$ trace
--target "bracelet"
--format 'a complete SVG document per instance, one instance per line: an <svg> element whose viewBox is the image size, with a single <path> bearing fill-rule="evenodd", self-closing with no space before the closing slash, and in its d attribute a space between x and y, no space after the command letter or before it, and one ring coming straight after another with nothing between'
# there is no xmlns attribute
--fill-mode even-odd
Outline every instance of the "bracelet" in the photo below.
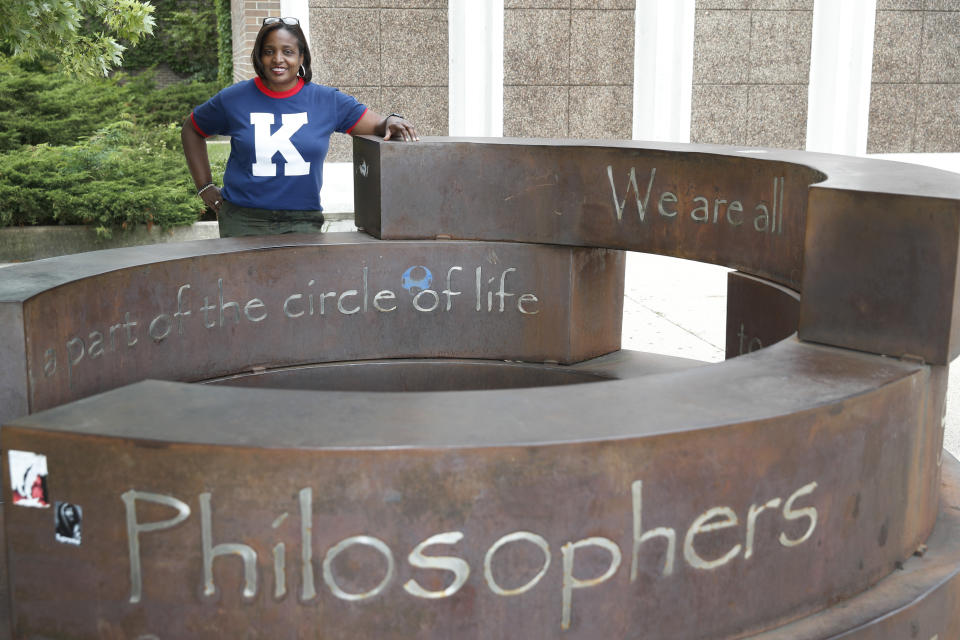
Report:
<svg viewBox="0 0 960 640"><path fill-rule="evenodd" d="M385 121L391 117L396 117L402 120L405 120L405 117L400 114L396 113L392 113L387 116L386 115Z"/></svg>
<svg viewBox="0 0 960 640"><path fill-rule="evenodd" d="M205 185L198 190L196 196L200 197L202 193L212 187L213 187L217 186L213 183L211 182Z"/></svg>

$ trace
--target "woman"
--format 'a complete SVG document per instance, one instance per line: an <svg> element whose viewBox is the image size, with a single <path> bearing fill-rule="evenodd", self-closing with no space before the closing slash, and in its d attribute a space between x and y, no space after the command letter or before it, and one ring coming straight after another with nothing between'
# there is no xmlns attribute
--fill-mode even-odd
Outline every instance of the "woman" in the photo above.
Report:
<svg viewBox="0 0 960 640"><path fill-rule="evenodd" d="M189 170L203 202L217 213L221 237L286 233L320 232L323 221L319 196L323 163L333 130L354 135L375 134L388 139L411 141L420 140L414 126L396 113L384 118L337 89L312 83L311 58L307 42L297 18L265 18L251 56L258 77L226 88L194 110L184 123L181 138ZM230 135L231 147L222 190L213 183L204 138L214 134Z"/></svg>

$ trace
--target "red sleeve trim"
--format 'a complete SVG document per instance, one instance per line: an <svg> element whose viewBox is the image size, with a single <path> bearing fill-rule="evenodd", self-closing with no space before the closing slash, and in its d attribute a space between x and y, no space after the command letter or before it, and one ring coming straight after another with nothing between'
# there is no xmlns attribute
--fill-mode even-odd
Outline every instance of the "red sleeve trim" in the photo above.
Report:
<svg viewBox="0 0 960 640"><path fill-rule="evenodd" d="M363 117L369 110L369 108L365 108L364 112L361 115L353 125L345 131L346 134L350 134L353 129L359 122Z"/></svg>
<svg viewBox="0 0 960 640"><path fill-rule="evenodd" d="M190 118L192 125L199 135L205 138L209 138L209 134L205 133L199 126L196 122L194 116L193 112L190 113Z"/></svg>

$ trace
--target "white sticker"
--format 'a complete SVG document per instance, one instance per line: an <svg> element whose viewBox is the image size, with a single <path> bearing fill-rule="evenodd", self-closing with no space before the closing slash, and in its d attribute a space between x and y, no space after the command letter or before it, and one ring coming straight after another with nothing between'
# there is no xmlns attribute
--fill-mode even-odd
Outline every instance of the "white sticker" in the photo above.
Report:
<svg viewBox="0 0 960 640"><path fill-rule="evenodd" d="M24 451L10 450L8 456L13 504L20 506L50 508L47 489L47 460L45 455Z"/></svg>

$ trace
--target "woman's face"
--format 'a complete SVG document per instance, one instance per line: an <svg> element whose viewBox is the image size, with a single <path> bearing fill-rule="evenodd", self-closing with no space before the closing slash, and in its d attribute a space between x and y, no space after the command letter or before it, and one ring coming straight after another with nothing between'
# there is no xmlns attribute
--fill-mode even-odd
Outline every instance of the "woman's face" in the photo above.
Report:
<svg viewBox="0 0 960 640"><path fill-rule="evenodd" d="M281 92L291 89L296 85L298 72L303 60L303 56L299 49L297 38L292 33L281 27L273 30L264 39L260 57L264 70L264 81L268 88L274 91Z"/></svg>

